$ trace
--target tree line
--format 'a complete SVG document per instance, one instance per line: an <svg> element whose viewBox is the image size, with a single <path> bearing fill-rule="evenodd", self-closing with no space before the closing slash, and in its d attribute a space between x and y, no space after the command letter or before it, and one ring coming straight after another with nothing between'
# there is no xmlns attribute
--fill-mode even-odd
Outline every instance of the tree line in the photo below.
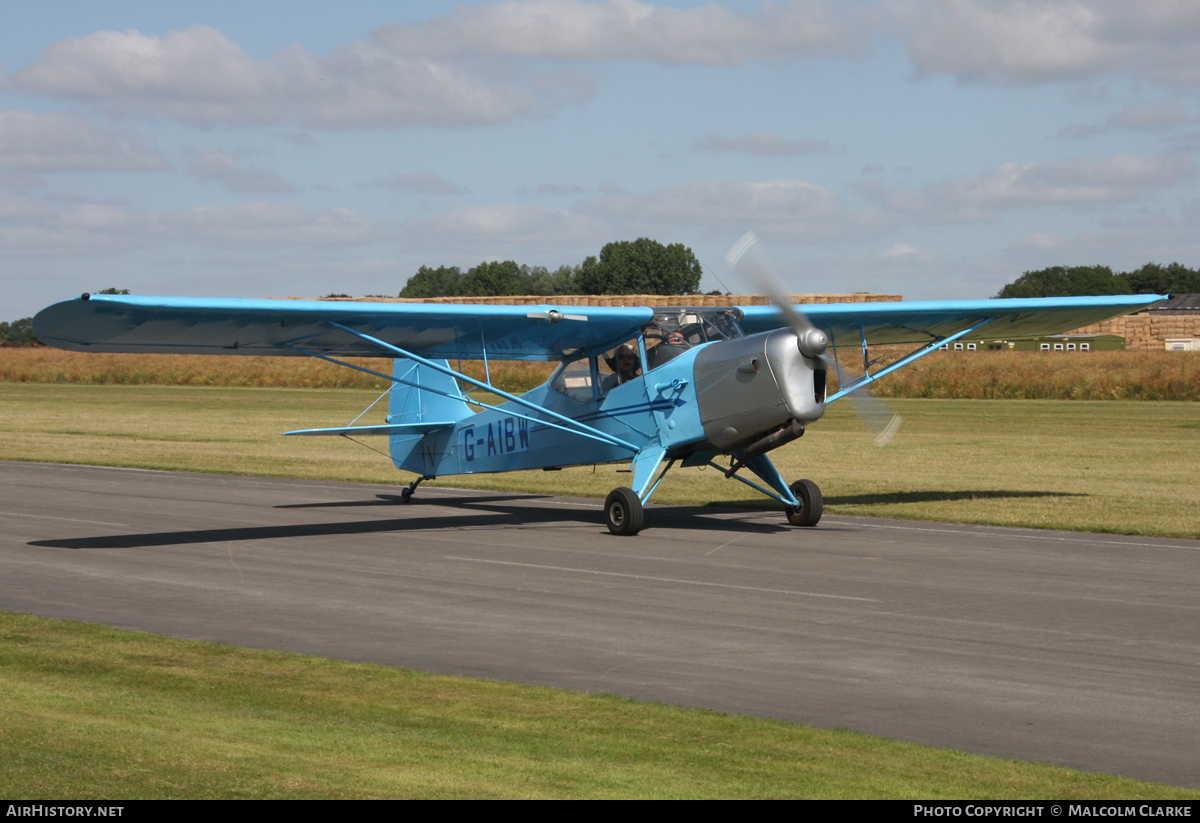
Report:
<svg viewBox="0 0 1200 823"><path fill-rule="evenodd" d="M1058 266L1027 272L1001 289L994 297L1001 298L1095 296L1132 294L1200 294L1200 271L1175 263L1165 266L1154 263L1148 263L1131 272L1115 272L1109 267L1100 265L1067 267Z"/></svg>
<svg viewBox="0 0 1200 823"><path fill-rule="evenodd" d="M598 257L590 256L577 266L563 265L553 271L509 261L484 262L464 272L457 267L422 267L410 279L398 296L406 298L457 296L647 294L682 295L698 294L702 269L691 249L679 243L666 246L647 238L606 244ZM995 294L996 298L1200 293L1200 271L1175 262L1165 266L1151 262L1130 272L1114 272L1109 266L1057 266L1024 273ZM39 345L29 317L0 323L0 345ZM106 288L96 294L129 294L127 289Z"/></svg>
<svg viewBox="0 0 1200 823"><path fill-rule="evenodd" d="M401 298L470 297L522 295L546 296L580 294L593 295L647 294L664 295L687 295L699 293L702 268L691 249L681 244L664 245L648 238L610 243L603 247L598 257L590 256L577 266L563 265L552 271L544 267L521 265L512 260L484 262L464 272L457 267L422 267L412 276L399 294Z"/></svg>
<svg viewBox="0 0 1200 823"><path fill-rule="evenodd" d="M31 316L11 322L0 322L0 345L22 346L27 345L41 345L33 330Z"/></svg>

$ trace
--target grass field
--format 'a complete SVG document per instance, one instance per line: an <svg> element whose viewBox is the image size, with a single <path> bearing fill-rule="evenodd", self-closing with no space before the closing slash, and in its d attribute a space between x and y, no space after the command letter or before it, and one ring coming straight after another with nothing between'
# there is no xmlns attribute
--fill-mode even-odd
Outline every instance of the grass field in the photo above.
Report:
<svg viewBox="0 0 1200 823"><path fill-rule="evenodd" d="M163 638L104 627L0 613L0 796L16 799L225 798L749 798L1198 799L1200 792L1103 775L940 750L858 734L558 690L431 675L395 668Z"/></svg>
<svg viewBox="0 0 1200 823"><path fill-rule="evenodd" d="M844 404L834 404L804 438L771 454L786 478L810 477L823 488L828 512L964 522L1166 536L1200 537L1200 512L1195 504L1195 456L1200 453L1200 405L1185 402L1087 401L972 401L899 399L891 401L906 421L888 448L876 449ZM387 458L340 438L279 438L288 429L345 424L378 395L368 390L276 389L0 383L0 458L101 464L163 469L404 484L412 477L395 471ZM461 486L601 497L630 478L609 465L546 473L540 471L448 478L436 482ZM671 473L655 495L655 502L751 504L759 494L710 470L686 469ZM382 409L360 422L382 422ZM383 437L363 441L385 450Z"/></svg>
<svg viewBox="0 0 1200 823"><path fill-rule="evenodd" d="M303 797L610 797L1197 798L1197 793L1118 778L931 749L856 734L560 691L427 675L396 669L174 640L98 627L0 614L0 794L12 798ZM786 477L811 477L825 490L828 511L970 522L1200 537L1194 490L1195 456L1200 445L1200 406L1179 401L893 400L906 422L888 449L877 449L839 403L803 439L773 454ZM285 429L346 423L378 395L375 390L112 385L0 382L0 458L387 483L406 482L386 458L338 438L280 438ZM461 485L600 497L629 478L604 467L535 472L447 479ZM747 504L756 494L712 471L685 470L671 475L655 497L662 502ZM360 422L380 422L378 409Z"/></svg>

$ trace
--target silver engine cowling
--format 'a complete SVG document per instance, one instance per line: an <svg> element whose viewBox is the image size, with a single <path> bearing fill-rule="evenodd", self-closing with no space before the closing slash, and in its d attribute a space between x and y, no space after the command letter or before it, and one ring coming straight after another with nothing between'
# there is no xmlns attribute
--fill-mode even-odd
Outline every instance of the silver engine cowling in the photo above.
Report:
<svg viewBox="0 0 1200 823"><path fill-rule="evenodd" d="M702 426L707 440L722 450L738 450L755 443L786 426L803 431L803 426L820 418L825 408L827 373L824 363L801 355L796 334L788 328L712 344L697 352L694 368L695 383Z"/></svg>

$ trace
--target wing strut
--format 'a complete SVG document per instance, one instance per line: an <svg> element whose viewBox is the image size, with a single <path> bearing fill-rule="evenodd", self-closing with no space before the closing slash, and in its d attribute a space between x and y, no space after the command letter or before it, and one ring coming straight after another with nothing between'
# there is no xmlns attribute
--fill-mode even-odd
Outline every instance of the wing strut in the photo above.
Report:
<svg viewBox="0 0 1200 823"><path fill-rule="evenodd" d="M566 427L556 425L540 418L527 418L523 415L513 414L536 423L547 425L623 448L635 453L640 452L640 448L609 434L552 411L520 397L503 391L488 383L482 382L456 371L338 323L331 321L329 325L388 351L437 371L495 394L509 401L564 423ZM335 362L340 362L324 356L310 353Z"/></svg>
<svg viewBox="0 0 1200 823"><path fill-rule="evenodd" d="M836 393L825 400L827 404L839 399L925 356L940 347L956 340L991 322L994 318L986 318L967 328L948 336L931 341L913 352L874 374L867 373L843 387ZM862 340L865 363L867 350L865 334Z"/></svg>

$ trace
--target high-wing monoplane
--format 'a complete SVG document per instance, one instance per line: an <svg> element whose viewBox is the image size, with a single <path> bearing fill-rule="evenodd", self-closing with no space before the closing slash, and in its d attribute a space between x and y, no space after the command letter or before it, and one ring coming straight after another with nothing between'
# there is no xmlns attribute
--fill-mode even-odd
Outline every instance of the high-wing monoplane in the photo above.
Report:
<svg viewBox="0 0 1200 823"><path fill-rule="evenodd" d="M419 304L85 295L44 308L33 321L41 341L69 351L98 352L309 356L375 374L390 381L387 424L296 430L287 435L386 435L395 467L417 476L400 495L407 503L421 482L441 476L608 463L630 463L632 485L614 489L603 507L607 526L613 534L634 535L644 526L644 506L672 467L710 466L780 502L794 526L815 526L823 513L821 492L812 480L784 481L767 454L796 439L833 403L943 346L959 341L1041 336L1070 330L1144 308L1164 298L1159 295L740 307L628 307ZM546 383L517 397L450 365L464 361L553 361L559 364ZM862 352L865 373L827 393L828 378L838 349ZM872 372L869 346L914 345L909 355ZM345 362L348 357L391 359L391 373ZM488 390L503 401L491 406L471 396L466 386Z"/></svg>

